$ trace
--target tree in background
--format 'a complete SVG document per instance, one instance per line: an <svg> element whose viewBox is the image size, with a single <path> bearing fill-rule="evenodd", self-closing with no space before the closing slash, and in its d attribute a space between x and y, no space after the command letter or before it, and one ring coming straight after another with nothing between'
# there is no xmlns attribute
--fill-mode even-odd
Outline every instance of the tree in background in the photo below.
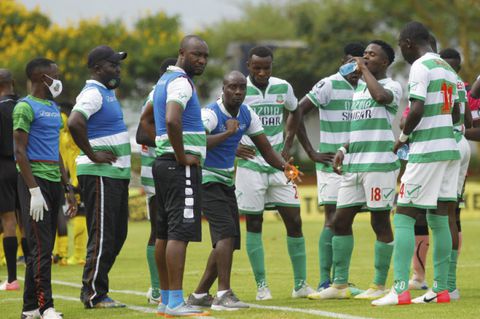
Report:
<svg viewBox="0 0 480 319"><path fill-rule="evenodd" d="M169 17L162 13L147 16L138 20L133 30L128 30L120 20L102 22L98 19L81 20L77 23L64 27L51 23L50 19L36 9L29 11L22 5L13 0L1 0L0 5L0 56L1 66L9 69L13 72L17 85L17 91L21 94L26 94L26 83L25 66L28 61L37 56L44 56L57 62L62 73L64 88L61 98L67 100L72 100L77 96L89 74L86 64L88 52L94 47L101 44L107 44L117 50L127 51L130 55L123 65L122 85L118 95L122 97L139 96L144 97L158 78L158 68L162 60L167 57L176 56L181 37L179 16Z"/></svg>
<svg viewBox="0 0 480 319"><path fill-rule="evenodd" d="M239 4L243 14L239 19L219 21L199 32L209 43L210 51L209 65L204 75L196 81L200 95L204 100L208 98L213 87L220 85L223 74L230 69L227 52L228 45L233 42L254 43L275 40L300 40L307 44L307 48L295 49L278 48L275 52L274 74L289 81L294 86L297 96L303 96L319 79L335 72L338 68L343 47L347 42L358 41L366 42L374 38L381 38L395 46L400 28L409 20L417 20L426 24L437 38L441 48L452 47L459 49L463 57L462 77L471 82L480 71L479 47L480 34L477 30L480 8L476 0L429 1L351 0L302 0L296 1ZM177 55L178 44L183 35L179 16L169 16L161 12L147 15L137 21L132 29L128 29L121 20L105 21L98 19L82 20L64 27L52 23L48 17L37 9L29 10L15 0L1 0L0 5L0 66L11 69L17 81L17 88L22 95L26 92L25 64L34 57L42 55L57 61L63 73L65 92L61 98L72 100L78 93L89 73L84 63L89 50L100 44L107 44L118 50L128 51L129 56L123 65L123 83L119 92L120 97L143 98L158 78L158 67L163 59ZM403 73L406 65L399 57L393 69Z"/></svg>

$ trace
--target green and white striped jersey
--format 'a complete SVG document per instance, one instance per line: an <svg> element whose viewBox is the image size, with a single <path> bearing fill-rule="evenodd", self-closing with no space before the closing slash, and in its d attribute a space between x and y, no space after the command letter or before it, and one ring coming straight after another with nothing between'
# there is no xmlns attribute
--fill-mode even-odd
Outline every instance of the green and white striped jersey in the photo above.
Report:
<svg viewBox="0 0 480 319"><path fill-rule="evenodd" d="M458 102L457 85L457 75L446 61L440 58L438 54L429 52L424 55L413 63L410 72L408 85L409 97L410 100L415 99L424 101L424 113L422 118L409 137L410 145L409 162L414 163L424 163L451 160L458 160L460 156L454 136L451 113L454 102Z"/></svg>
<svg viewBox="0 0 480 319"><path fill-rule="evenodd" d="M337 149L342 146L348 141L349 131L350 111L354 89L352 85L342 76L338 72L319 81L306 96L319 110L320 128L320 143L318 149L319 152L327 152L336 153ZM332 166L321 163L316 163L316 169L327 172L333 172Z"/></svg>
<svg viewBox="0 0 480 319"><path fill-rule="evenodd" d="M258 89L251 81L249 76L247 79L247 91L244 103L251 107L259 117L267 137L274 150L278 152L282 151L284 144L284 110L293 111L297 109L298 101L294 94L292 86L286 81L275 77L270 77L268 85L264 92ZM278 170L270 166L261 155L251 140L248 136L244 136L240 143L246 145L250 146L256 150L256 156L252 159L247 160L239 159L238 166L265 173L276 173Z"/></svg>
<svg viewBox="0 0 480 319"><path fill-rule="evenodd" d="M460 110L460 117L459 122L455 123L454 130L454 135L457 142L458 143L461 139L463 135L464 130L465 116L465 110L467 99L467 93L464 81L462 80L460 76L457 75L457 90L459 101L458 99Z"/></svg>
<svg viewBox="0 0 480 319"><path fill-rule="evenodd" d="M392 123L395 117L402 94L402 89L400 84L390 78L386 78L379 81L379 84L392 93L393 99L391 103L387 105L380 104L373 99L365 82L359 83L353 96L350 117L349 149L344 162L344 171L349 172L387 172L396 170L400 167L398 158L393 152L393 147L395 139L392 129Z"/></svg>
<svg viewBox="0 0 480 319"><path fill-rule="evenodd" d="M147 196L151 196L155 195L155 190L153 177L152 172L152 165L156 158L155 147L150 147L142 144L141 149L141 183ZM153 94L154 90L152 89L144 103L141 112L143 112L145 108L148 103L153 103Z"/></svg>

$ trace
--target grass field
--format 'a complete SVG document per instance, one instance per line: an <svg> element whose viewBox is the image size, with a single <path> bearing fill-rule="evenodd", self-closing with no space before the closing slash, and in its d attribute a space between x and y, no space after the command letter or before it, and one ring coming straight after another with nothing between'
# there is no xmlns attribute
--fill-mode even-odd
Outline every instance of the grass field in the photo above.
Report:
<svg viewBox="0 0 480 319"><path fill-rule="evenodd" d="M266 252L267 277L274 299L260 303L255 301L255 284L243 243L242 250L235 254L232 278L232 287L240 298L252 305L251 309L240 312L213 312L211 317L218 318L258 319L277 318L281 319L300 318L389 318L475 318L480 317L480 311L477 303L480 298L480 256L478 249L476 233L480 230L480 216L465 216L463 224L464 243L459 261L458 284L461 291L461 301L444 305L416 305L379 308L370 306L369 301L347 300L319 301L301 300L290 298L293 283L292 272L287 251L285 233L282 223L274 218L267 218L264 227L264 244ZM58 310L63 312L65 318L154 318L155 306L147 304L144 294L149 285L149 278L145 255L145 246L149 230L148 222L136 222L129 225L128 239L110 274L111 297L129 305L129 309L101 310L84 310L82 305L78 300L82 266L53 266L55 305ZM350 279L361 288L366 288L373 277L373 250L374 236L370 228L368 215L358 216L354 226L355 242ZM200 279L210 248L210 243L207 224L203 223L203 242L191 244L188 251L184 289L186 294L190 293ZM321 221L304 222L304 232L307 244L309 284L316 287L319 278L318 271L317 243ZM20 318L22 292L0 292L0 319ZM427 275L430 284L433 273L431 256L427 263ZM6 275L6 267L0 267L0 276L3 280ZM392 269L389 275L388 285L392 284ZM23 277L24 267L20 266L19 275ZM415 297L421 292L414 292Z"/></svg>

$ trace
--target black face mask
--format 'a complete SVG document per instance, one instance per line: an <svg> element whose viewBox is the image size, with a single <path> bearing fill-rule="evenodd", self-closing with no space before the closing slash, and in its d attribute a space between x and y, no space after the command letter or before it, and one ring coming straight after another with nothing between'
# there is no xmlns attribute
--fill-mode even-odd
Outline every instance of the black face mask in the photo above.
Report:
<svg viewBox="0 0 480 319"><path fill-rule="evenodd" d="M119 77L111 77L113 78L108 79L105 81L104 82L105 86L110 90L115 89L119 87L121 82L121 78Z"/></svg>

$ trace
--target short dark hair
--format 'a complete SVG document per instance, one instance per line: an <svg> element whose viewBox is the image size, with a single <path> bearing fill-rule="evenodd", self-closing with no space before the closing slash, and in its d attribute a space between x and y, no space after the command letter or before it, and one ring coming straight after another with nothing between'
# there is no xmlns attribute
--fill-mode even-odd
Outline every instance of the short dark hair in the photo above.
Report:
<svg viewBox="0 0 480 319"><path fill-rule="evenodd" d="M32 76L37 69L42 68L47 68L51 66L49 65L55 64L55 62L49 59L48 59L41 57L40 58L36 58L27 63L26 70L26 74L29 79L32 80Z"/></svg>
<svg viewBox="0 0 480 319"><path fill-rule="evenodd" d="M58 105L60 109L60 111L67 114L68 115L70 115L72 108L73 110L74 104L72 103L67 101L63 101L65 102L58 103Z"/></svg>
<svg viewBox="0 0 480 319"><path fill-rule="evenodd" d="M440 51L440 57L443 59L454 59L459 61L460 62L461 62L461 58L460 54L456 49L452 48L447 48Z"/></svg>
<svg viewBox="0 0 480 319"><path fill-rule="evenodd" d="M394 50L389 44L382 40L374 40L369 43L370 44L375 44L380 46L387 56L387 57L389 61L389 65L391 65L395 59L395 54Z"/></svg>
<svg viewBox="0 0 480 319"><path fill-rule="evenodd" d="M166 72L166 71L168 67L176 64L177 60L177 58L167 58L163 60L160 66L160 75L161 75Z"/></svg>
<svg viewBox="0 0 480 319"><path fill-rule="evenodd" d="M258 46L251 48L248 53L248 59L249 59L254 55L255 55L262 58L270 56L272 59L273 61L273 52L269 47L265 46Z"/></svg>
<svg viewBox="0 0 480 319"><path fill-rule="evenodd" d="M415 21L411 21L405 25L400 34L400 39L407 39L407 38L416 43L429 43L430 36L430 32L428 30L422 23Z"/></svg>
<svg viewBox="0 0 480 319"><path fill-rule="evenodd" d="M362 57L364 53L365 49L365 47L362 43L358 42L352 42L345 45L345 46L343 50L344 51L344 55L350 55L354 57Z"/></svg>
<svg viewBox="0 0 480 319"><path fill-rule="evenodd" d="M197 35L187 35L181 40L180 45L180 49L185 49L188 45L190 41L191 40L193 39L199 41L207 43L206 42L206 41L199 36Z"/></svg>
<svg viewBox="0 0 480 319"><path fill-rule="evenodd" d="M429 39L429 43L433 51L436 53L438 49L437 48L437 42L435 36L431 33L430 32Z"/></svg>

